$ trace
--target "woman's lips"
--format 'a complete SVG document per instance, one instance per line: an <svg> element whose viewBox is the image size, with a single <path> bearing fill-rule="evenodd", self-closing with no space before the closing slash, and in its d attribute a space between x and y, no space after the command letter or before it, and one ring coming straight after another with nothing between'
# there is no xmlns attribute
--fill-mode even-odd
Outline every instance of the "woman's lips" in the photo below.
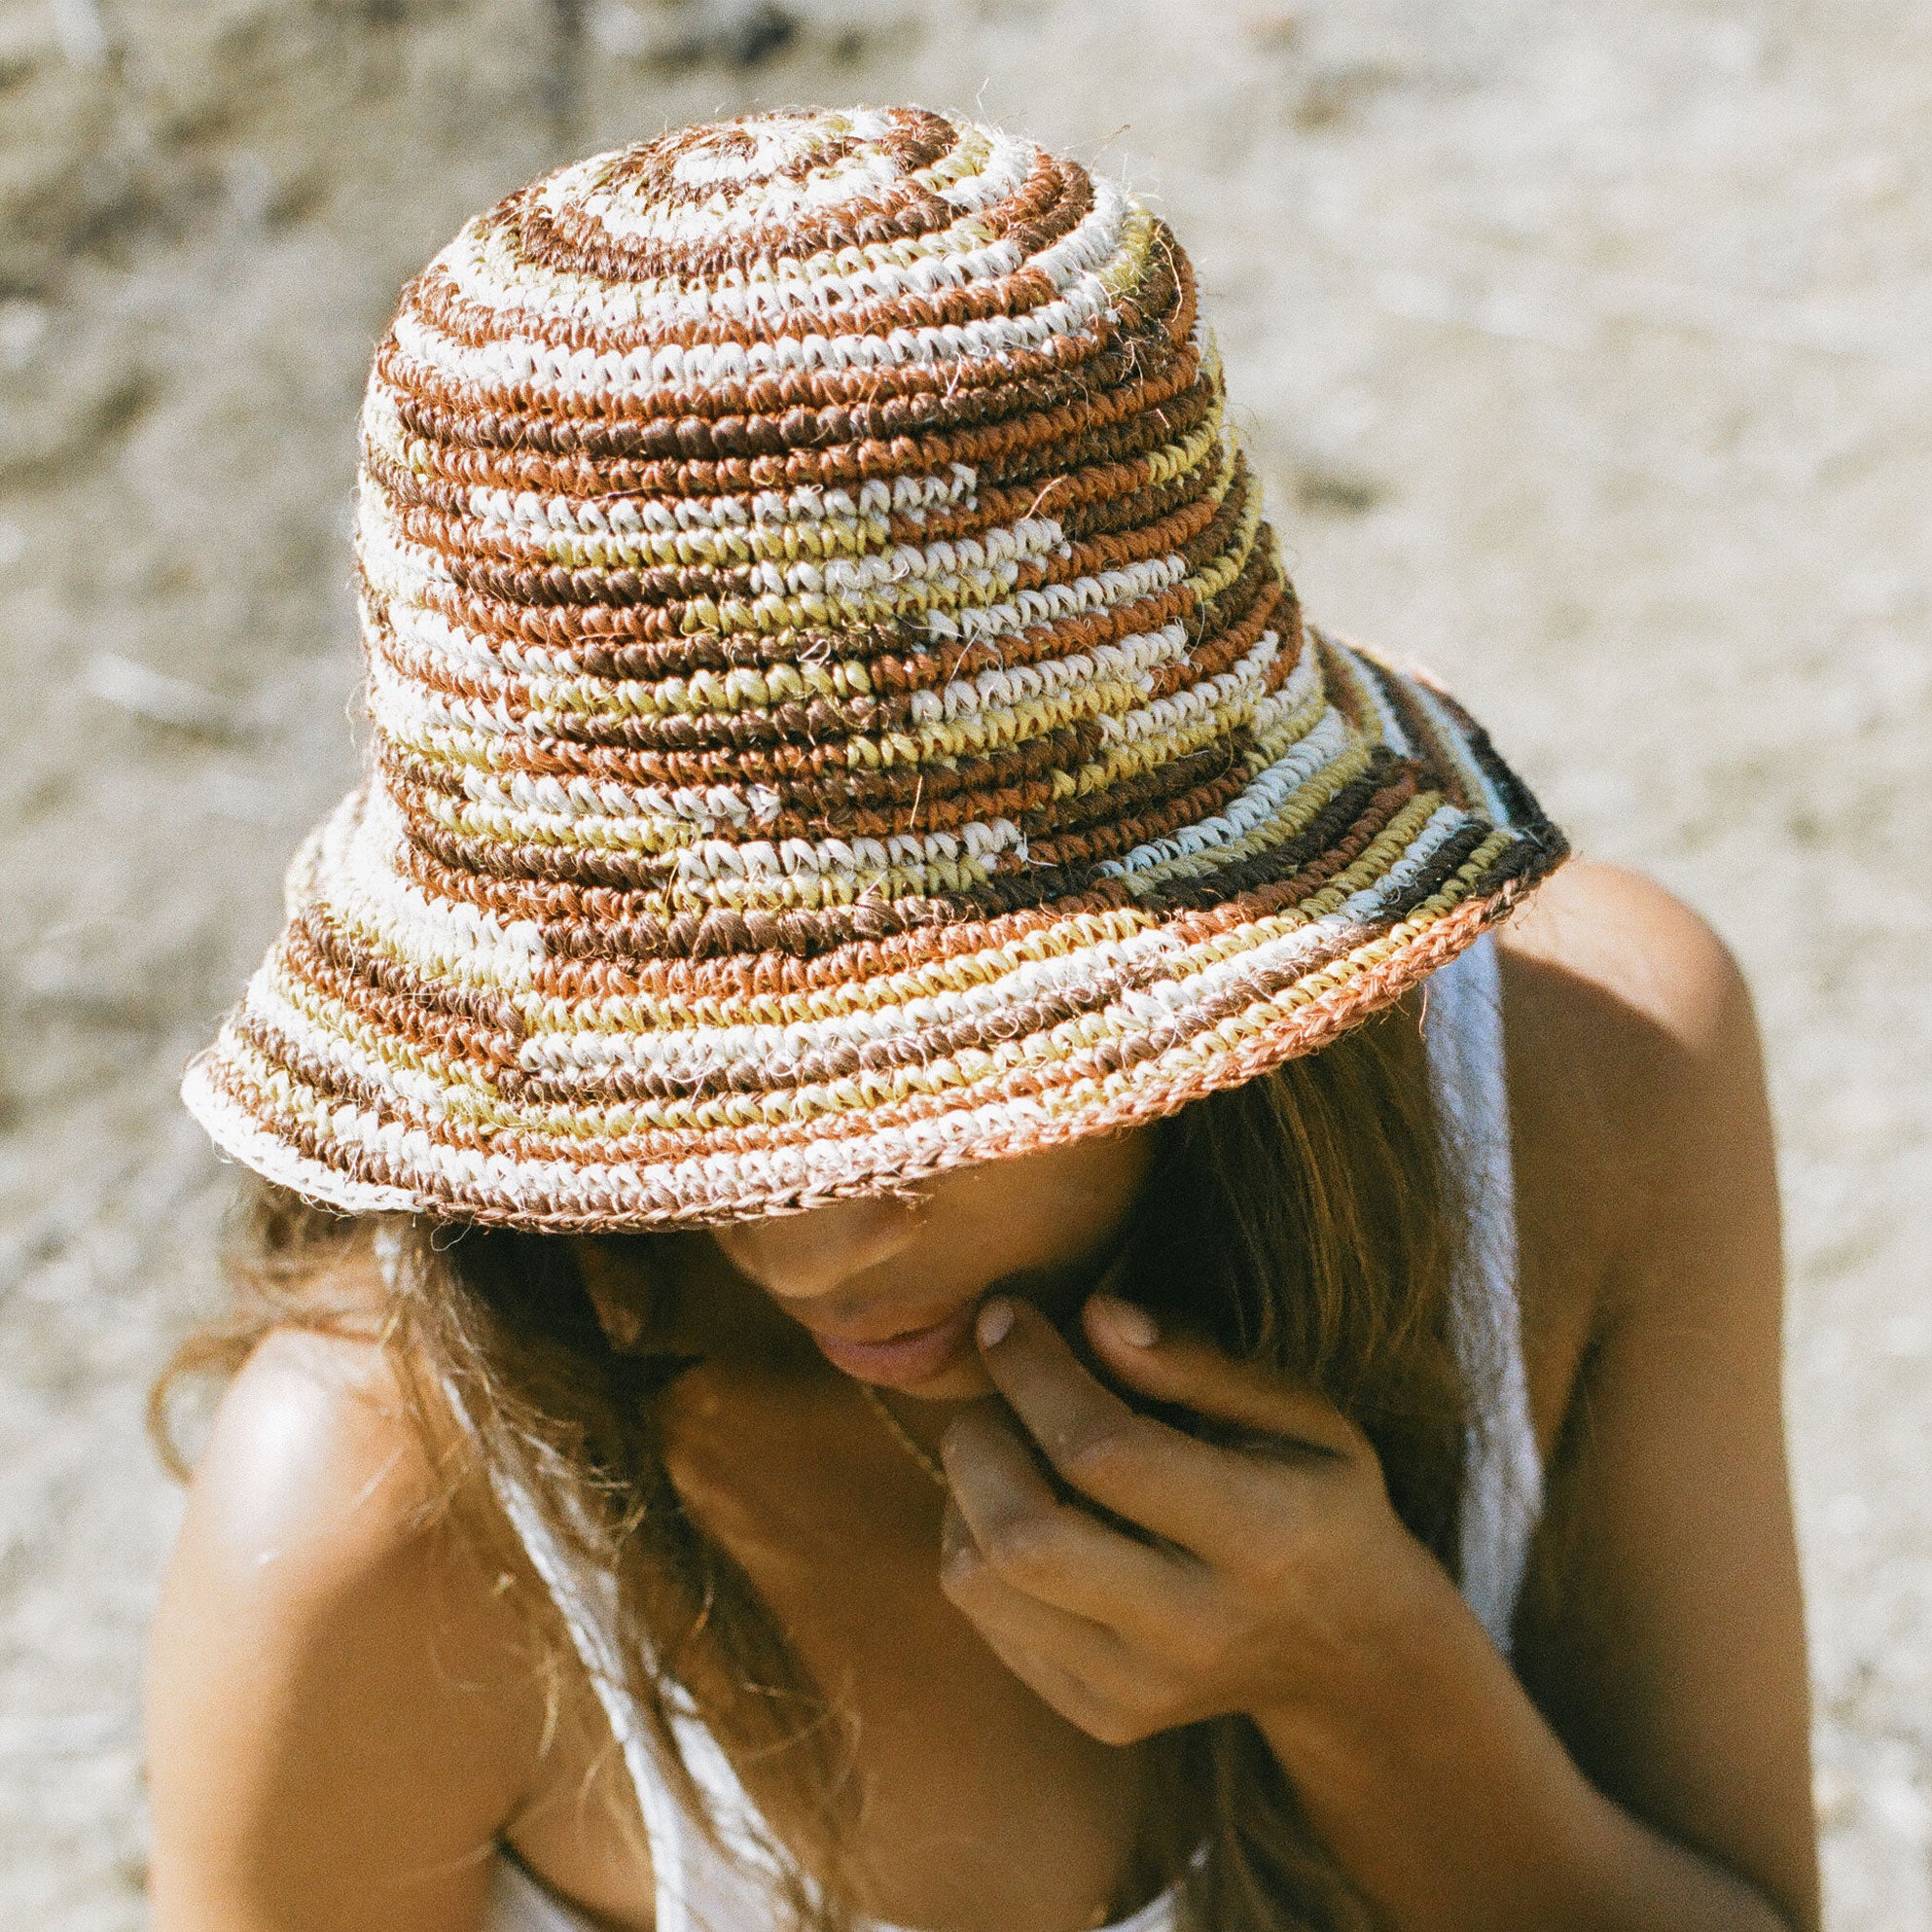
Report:
<svg viewBox="0 0 1932 1932"><path fill-rule="evenodd" d="M810 1331L817 1347L837 1369L859 1379L909 1390L944 1372L970 1343L977 1304L967 1304L938 1322L874 1342L847 1341Z"/></svg>

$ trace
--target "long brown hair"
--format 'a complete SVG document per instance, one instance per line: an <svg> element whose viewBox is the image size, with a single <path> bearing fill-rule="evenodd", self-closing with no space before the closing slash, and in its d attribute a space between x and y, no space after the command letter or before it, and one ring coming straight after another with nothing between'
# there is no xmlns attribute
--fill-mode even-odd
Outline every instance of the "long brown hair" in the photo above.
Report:
<svg viewBox="0 0 1932 1932"><path fill-rule="evenodd" d="M717 1738L767 1813L800 1821L772 1850L794 1918L809 1932L845 1932L857 1915L845 1854L852 1815L849 1735L736 1564L683 1509L662 1454L659 1399L681 1366L674 1358L613 1347L587 1292L571 1242L552 1236L417 1222L400 1224L383 1327L426 1428L447 1445L452 1410L471 1469L529 1496L571 1562L613 1579L624 1689L645 1714L668 1771L702 1816L666 1715L674 1687ZM1415 1023L1399 1010L1270 1075L1190 1106L1167 1124L1129 1248L1124 1291L1163 1318L1316 1384L1364 1429L1379 1455L1392 1504L1409 1528L1453 1572L1466 1421L1449 1314L1455 1204L1439 1147ZM1374 1919L1310 1834L1285 1777L1247 1719L1226 1716L1155 1738L1145 1878L1179 1883L1187 1922L1210 1932L1351 1932ZM345 1248L372 1231L261 1185L236 1220L226 1261L238 1292L233 1315L187 1342L157 1385L154 1414L165 1448L169 1393L195 1371L233 1369L272 1327L347 1325L355 1310L332 1289Z"/></svg>

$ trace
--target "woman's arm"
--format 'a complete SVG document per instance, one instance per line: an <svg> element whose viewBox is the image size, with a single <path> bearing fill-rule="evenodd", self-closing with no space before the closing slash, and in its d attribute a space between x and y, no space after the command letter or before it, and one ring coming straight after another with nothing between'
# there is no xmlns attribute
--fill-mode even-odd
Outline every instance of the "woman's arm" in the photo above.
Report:
<svg viewBox="0 0 1932 1932"><path fill-rule="evenodd" d="M281 1334L265 1342L228 1393L200 1464L164 1586L151 1651L148 1720L154 1840L152 1882L156 1932L475 1932L482 1922L496 1836L517 1806L543 1731L541 1699L516 1617L481 1575L460 1532L436 1511L440 1482L374 1345Z"/></svg>
<svg viewBox="0 0 1932 1932"><path fill-rule="evenodd" d="M1755 1880L1796 1926L1818 1921L1803 1609L1785 1464L1781 1378L1782 1272L1772 1142L1758 1039L1747 990L1730 956L1700 921L1658 886L1629 875L1592 867L1525 924L1539 975L1576 978L1613 1014L1596 1045L1604 1120L1621 1160L1619 1228L1593 1332L1553 1468L1548 1563L1519 1629L1518 1664L1540 1705L1589 1776L1637 1817Z"/></svg>
<svg viewBox="0 0 1932 1932"><path fill-rule="evenodd" d="M1817 1924L1802 1622L1781 1444L1775 1198L1755 1030L1735 969L1700 926L1657 888L1610 877L1614 933L1583 967L1636 1011L1630 1027L1568 1049L1604 1055L1607 1127L1623 1143L1624 1230L1556 1469L1553 1526L1563 1557L1550 1618L1530 1632L1524 1663L1540 1710L1433 1561L1395 1521L1367 1443L1318 1396L1276 1387L1179 1338L1136 1346L1130 1316L1095 1304L1088 1333L1106 1365L1126 1385L1272 1433L1296 1449L1263 1459L1209 1448L1134 1414L1085 1375L1047 1324L1022 1308L985 1353L990 1373L1052 1461L1074 1486L1179 1546L1150 1550L1055 1498L1014 1432L982 1414L957 1425L948 1452L957 1507L947 1588L1018 1672L1073 1720L1117 1742L1230 1709L1255 1718L1339 1861L1400 1932L1602 1927L1602 1932L1808 1932Z"/></svg>

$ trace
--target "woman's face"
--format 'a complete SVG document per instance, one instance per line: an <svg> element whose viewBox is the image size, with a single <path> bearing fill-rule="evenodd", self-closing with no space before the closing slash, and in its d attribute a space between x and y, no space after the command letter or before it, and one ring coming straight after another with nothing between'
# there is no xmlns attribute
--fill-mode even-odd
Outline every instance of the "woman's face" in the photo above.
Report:
<svg viewBox="0 0 1932 1932"><path fill-rule="evenodd" d="M804 1327L832 1365L856 1377L925 1399L965 1399L988 1392L971 1329L977 1307L993 1289L1025 1297L1055 1316L1066 1311L1092 1284L1123 1234L1154 1157L1156 1129L1141 1128L939 1175L899 1197L838 1202L802 1213L729 1225L713 1231L714 1243L733 1269Z"/></svg>

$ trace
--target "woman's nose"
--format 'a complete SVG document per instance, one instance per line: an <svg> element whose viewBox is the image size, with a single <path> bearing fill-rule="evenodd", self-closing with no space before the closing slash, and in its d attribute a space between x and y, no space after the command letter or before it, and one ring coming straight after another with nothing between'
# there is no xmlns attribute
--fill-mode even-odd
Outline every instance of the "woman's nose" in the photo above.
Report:
<svg viewBox="0 0 1932 1932"><path fill-rule="evenodd" d="M916 1237L924 1203L915 1198L839 1201L800 1213L728 1224L713 1231L719 1248L739 1271L780 1300L819 1299L906 1250Z"/></svg>

